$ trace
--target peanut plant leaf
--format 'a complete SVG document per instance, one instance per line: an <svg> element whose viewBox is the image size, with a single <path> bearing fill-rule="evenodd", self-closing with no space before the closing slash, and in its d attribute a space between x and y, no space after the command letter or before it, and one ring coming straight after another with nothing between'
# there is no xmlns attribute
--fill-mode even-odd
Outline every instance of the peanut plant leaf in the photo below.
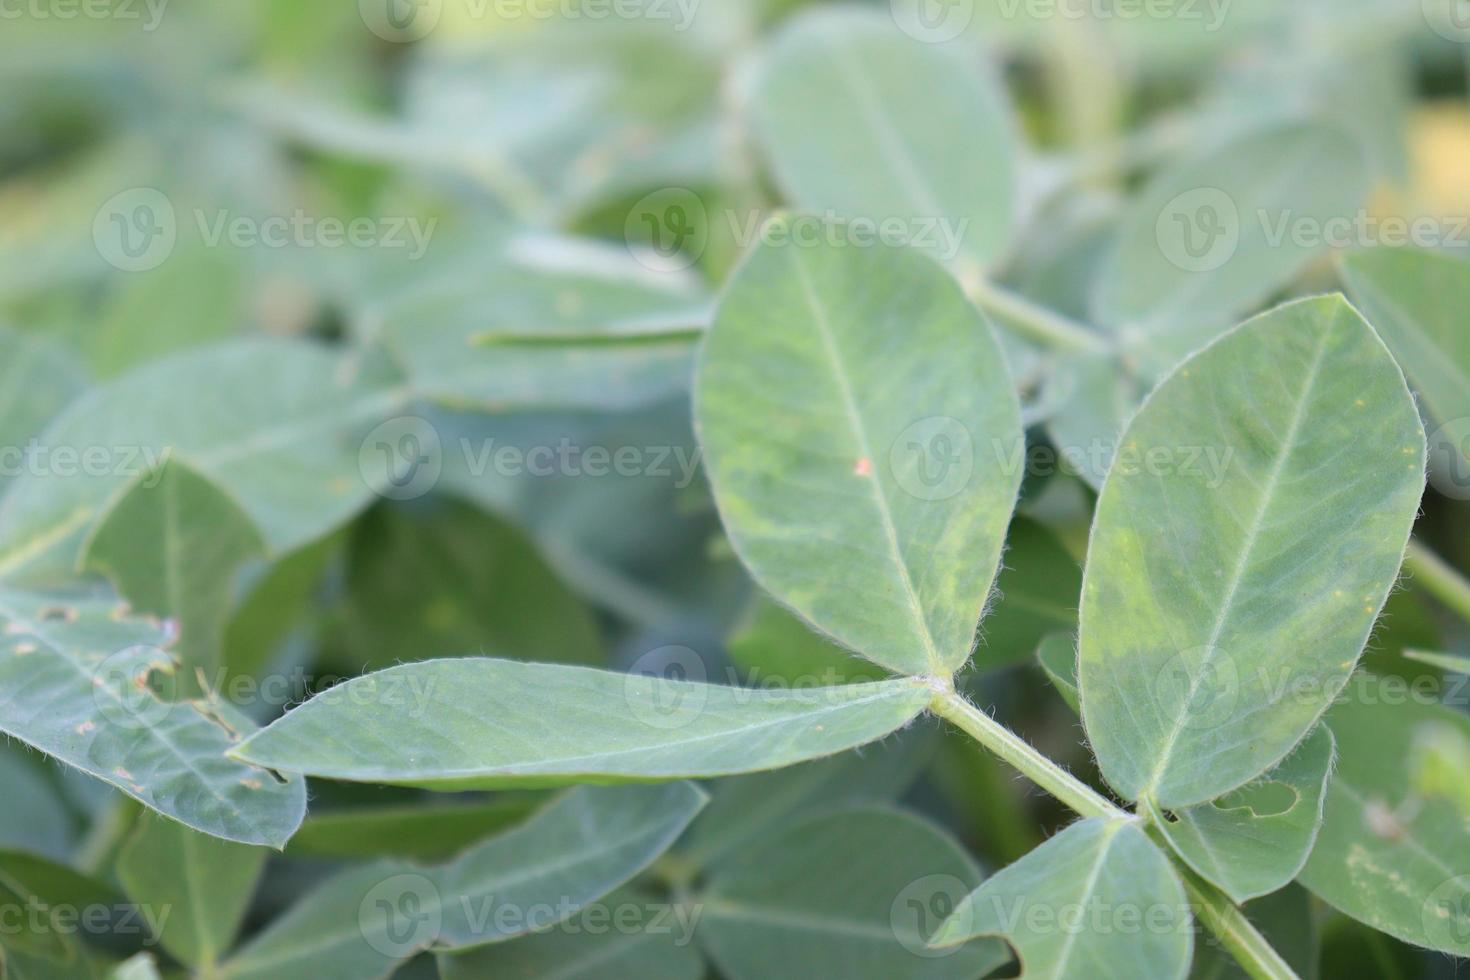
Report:
<svg viewBox="0 0 1470 980"><path fill-rule="evenodd" d="M697 906L685 905L632 889L618 890L595 902L567 929L524 937L515 941L458 954L442 954L436 959L442 980L479 980L486 977L555 978L559 980L702 980L706 975L704 960L692 935L701 913Z"/></svg>
<svg viewBox="0 0 1470 980"><path fill-rule="evenodd" d="M862 807L810 817L726 862L698 899L705 911L697 936L723 975L733 980L764 980L771 977L841 977L856 980L961 980L985 975L1010 959L1002 943L980 942L938 955L926 947L926 939L951 908L981 881L981 873L960 845L942 831L914 814L883 807ZM850 859L856 852L870 855L863 863Z"/></svg>
<svg viewBox="0 0 1470 980"><path fill-rule="evenodd" d="M267 853L263 848L226 841L190 830L178 823L145 813L118 857L117 874L129 898L140 907L171 909L158 938L171 954L185 964L208 974L231 946L242 923Z"/></svg>
<svg viewBox="0 0 1470 980"><path fill-rule="evenodd" d="M447 864L429 867L393 860L357 866L325 882L221 966L220 976L232 980L289 976L386 977L397 965L425 949L450 950L477 947L554 927L638 874L673 843L705 803L705 794L690 782L661 785L581 788L567 792L520 827L481 843Z"/></svg>
<svg viewBox="0 0 1470 980"><path fill-rule="evenodd" d="M1239 903L1277 891L1295 878L1308 859L1320 828L1327 780L1331 771L1334 749L1331 731L1321 725L1278 766L1257 780L1215 801L1175 812L1173 821L1159 816L1155 822L1172 848L1195 870Z"/></svg>
<svg viewBox="0 0 1470 980"><path fill-rule="evenodd" d="M167 702L148 687L149 679L172 674L179 666L163 649L173 637L155 621L128 617L116 600L31 593L0 589L0 730L57 759L103 781L165 815L203 833L243 843L281 847L302 820L305 808L305 786L299 778L281 780L261 768L226 758L223 753L254 726L221 703Z"/></svg>
<svg viewBox="0 0 1470 980"><path fill-rule="evenodd" d="M310 814L286 847L287 856L350 859L393 857L422 861L446 860L486 837L524 822L543 801L537 793L519 793L485 802L439 804L405 804L341 807Z"/></svg>
<svg viewBox="0 0 1470 980"><path fill-rule="evenodd" d="M755 85L752 106L753 129L787 201L795 208L901 228L906 241L968 271L980 272L1010 247L1018 216L1017 134L997 79L977 65L970 51L922 43L898 30L890 19L876 12L843 9L814 12L793 20L772 45Z"/></svg>
<svg viewBox="0 0 1470 980"><path fill-rule="evenodd" d="M179 649L184 668L199 668L212 676L219 664L225 626L238 566L263 552L264 543L252 522L226 493L178 459L169 459L158 469L145 473L111 504L83 545L83 567L103 572L138 612L173 619L178 625Z"/></svg>
<svg viewBox="0 0 1470 980"><path fill-rule="evenodd" d="M1424 663L1452 673L1470 674L1470 657L1465 656L1409 649L1405 649L1402 654L1408 659Z"/></svg>
<svg viewBox="0 0 1470 980"><path fill-rule="evenodd" d="M260 765L327 778L451 790L710 777L777 768L868 743L906 725L924 709L932 692L913 679L795 690L739 688L569 666L489 659L447 659L408 664L353 679L299 706L235 749L234 756Z"/></svg>
<svg viewBox="0 0 1470 980"><path fill-rule="evenodd" d="M1036 658L1046 675L1068 706L1080 714L1077 680L1077 646L1075 637L1067 633L1053 633L1045 637L1036 650Z"/></svg>
<svg viewBox="0 0 1470 980"><path fill-rule="evenodd" d="M779 683L789 686L818 683L824 685L883 679L885 672L815 631L797 615L765 596L759 596L726 645L731 658L743 671L751 684Z"/></svg>
<svg viewBox="0 0 1470 980"><path fill-rule="evenodd" d="M1301 979L1336 975L1330 972L1323 973L1320 966L1322 939L1312 895L1299 884L1293 884L1246 904L1241 910ZM1217 938L1201 932L1196 940L1194 959L1189 976L1191 980L1247 980L1249 975Z"/></svg>
<svg viewBox="0 0 1470 980"><path fill-rule="evenodd" d="M1423 489L1426 437L1401 371L1372 330L1340 296L1296 301L1250 320L1180 366L1149 398L1125 434L1098 503L1082 597L1079 675L1084 722L1105 778L1127 799L1150 798L1162 808L1177 809L1213 800L1275 766L1312 728L1350 676L1398 573ZM1198 466L1212 452L1225 464L1213 475Z"/></svg>
<svg viewBox="0 0 1470 980"><path fill-rule="evenodd" d="M5 471L0 473L0 491L4 491L22 469L22 453L30 439L38 434L70 401L84 390L86 383L84 372L65 349L49 340L0 327L0 414L0 450L5 453Z"/></svg>
<svg viewBox="0 0 1470 980"><path fill-rule="evenodd" d="M1009 465L1016 446L1024 444L1016 395L989 323L938 265L915 251L889 247L857 248L762 245L753 252L726 292L702 354L696 389L696 421L714 494L733 546L758 581L781 601L845 646L900 673L949 676L967 660L994 576L1024 467ZM938 362L925 351L947 351Z"/></svg>
<svg viewBox="0 0 1470 980"><path fill-rule="evenodd" d="M930 940L935 948L945 948L983 935L1007 939L1021 960L1021 975L1054 978L1184 978L1191 962L1193 938L1184 890L1167 858L1134 821L1092 817L1071 826L992 877L959 904ZM1128 929L1128 919L1147 927Z"/></svg>
<svg viewBox="0 0 1470 980"><path fill-rule="evenodd" d="M354 514L383 480L385 464L360 451L365 433L404 404L405 394L382 383L353 359L307 343L257 339L234 342L155 361L94 390L71 404L43 433L39 443L52 455L74 453L92 463L25 473L0 502L0 575L36 580L73 571L85 532L104 514L111 496L174 453L233 497L274 552L288 551L328 531Z"/></svg>
<svg viewBox="0 0 1470 980"><path fill-rule="evenodd" d="M1358 142L1332 125L1297 120L1244 133L1221 146L1209 146L1159 173L1129 207L1110 258L1097 275L1093 315L1132 343L1174 329L1194 327L1203 318L1217 318L1219 328L1268 299L1330 245L1324 234L1334 220L1348 220L1365 199L1371 185L1371 171Z"/></svg>
<svg viewBox="0 0 1470 980"><path fill-rule="evenodd" d="M1329 785L1322 829L1300 880L1315 894L1347 915L1405 942L1460 956L1470 955L1470 834L1467 830L1467 814L1458 809L1454 800L1424 793L1411 763L1417 739L1443 725L1470 739L1470 719L1463 713L1396 694L1377 677L1377 683L1334 708L1326 718L1338 741L1339 761Z"/></svg>
<svg viewBox="0 0 1470 980"><path fill-rule="evenodd" d="M1470 300L1470 262L1445 252L1400 248L1375 248L1346 254L1340 261L1340 273L1350 292L1398 359L1423 400L1428 415L1438 427L1431 448L1436 484L1457 499L1470 499L1470 333L1464 328L1463 311Z"/></svg>
<svg viewBox="0 0 1470 980"><path fill-rule="evenodd" d="M996 594L992 607L987 611L975 659L976 666L984 670L1029 659L1048 634L1060 631L1076 632L1083 568L1048 529L1032 520L1018 516L1008 531L1005 560L996 582Z"/></svg>

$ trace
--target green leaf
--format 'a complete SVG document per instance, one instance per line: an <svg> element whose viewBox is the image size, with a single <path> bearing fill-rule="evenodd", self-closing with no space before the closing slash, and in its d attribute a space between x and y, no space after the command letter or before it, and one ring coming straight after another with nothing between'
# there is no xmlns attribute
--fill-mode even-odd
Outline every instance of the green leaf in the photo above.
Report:
<svg viewBox="0 0 1470 980"><path fill-rule="evenodd" d="M479 980L486 977L541 978L560 980L702 980L706 975L704 962L691 933L700 916L699 907L677 904L629 888L612 893L594 903L567 927L462 954L438 956L438 966L442 980Z"/></svg>
<svg viewBox="0 0 1470 980"><path fill-rule="evenodd" d="M176 455L228 493L257 527L272 552L286 552L321 535L356 512L385 478L360 452L362 434L378 420L393 415L406 396L367 377L361 364L313 344L256 339L231 343L156 361L94 390L72 404L45 432L40 441L54 459L60 452L101 455L101 464L54 466L18 479L0 504L0 575L41 577L69 573L76 566L83 533L105 513L109 499L133 479Z"/></svg>
<svg viewBox="0 0 1470 980"><path fill-rule="evenodd" d="M932 693L913 679L799 690L737 688L569 666L488 659L447 659L408 664L350 680L301 705L232 751L233 756L265 766L327 778L452 790L709 777L776 768L865 744L906 725L923 710Z"/></svg>
<svg viewBox="0 0 1470 980"><path fill-rule="evenodd" d="M310 814L285 849L288 856L344 859L391 857L430 861L447 859L489 835L519 824L542 802L535 794L520 793L507 798L477 803L394 805L343 808Z"/></svg>
<svg viewBox="0 0 1470 980"><path fill-rule="evenodd" d="M1312 728L1351 674L1397 576L1423 488L1425 441L1417 409L1396 364L1371 329L1339 296L1293 302L1249 321L1186 362L1157 389L1129 426L1099 500L1086 572L1081 615L1080 684L1084 721L1105 778L1129 800L1147 796L1168 810L1213 800L1275 766ZM1200 464L1213 454L1222 464L1216 474Z"/></svg>
<svg viewBox="0 0 1470 980"><path fill-rule="evenodd" d="M397 964L425 949L459 949L499 942L555 926L639 873L672 843L704 805L705 795L691 783L663 785L572 789L525 824L473 848L448 864L428 868L404 862L382 862L356 867L325 882L223 965L220 976L234 980L291 976L383 977Z"/></svg>
<svg viewBox="0 0 1470 980"><path fill-rule="evenodd" d="M1433 666L1452 673L1470 674L1470 657L1410 649L1406 649L1403 653L1406 658Z"/></svg>
<svg viewBox="0 0 1470 980"><path fill-rule="evenodd" d="M113 502L83 545L83 566L106 574L124 597L140 612L176 621L184 668L197 668L207 673L210 682L219 663L226 617L232 601L236 572L243 563L265 549L255 526L228 495L182 462L170 459L158 469L144 474Z"/></svg>
<svg viewBox="0 0 1470 980"><path fill-rule="evenodd" d="M1213 802L1177 811L1171 821L1156 812L1156 822L1169 844L1195 871L1218 886L1238 903L1277 891L1295 878L1308 859L1320 828L1327 781L1331 771L1334 745L1330 730L1321 725L1278 766L1257 780Z"/></svg>
<svg viewBox="0 0 1470 980"><path fill-rule="evenodd" d="M1379 677L1359 695L1336 706L1326 719L1337 738L1340 758L1329 786L1323 824L1315 849L1299 880L1314 893L1348 915L1404 941L1461 956L1470 955L1470 838L1465 817L1450 800L1423 796L1410 761L1419 735L1442 725L1470 737L1470 719L1464 714L1397 694Z"/></svg>
<svg viewBox="0 0 1470 980"><path fill-rule="evenodd" d="M927 821L903 811L872 807L837 811L803 820L727 863L698 900L705 909L698 936L723 975L733 980L765 980L772 977L841 977L856 980L966 980L986 974L1008 961L1008 953L1000 943L984 942L941 954L926 948L925 939L957 901L977 885L983 876L960 845Z"/></svg>
<svg viewBox="0 0 1470 980"><path fill-rule="evenodd" d="M243 845L197 833L175 822L144 814L118 858L117 875L130 899L139 906L171 909L158 938L170 953L185 964L208 973L233 942L242 923L267 853L262 848Z"/></svg>
<svg viewBox="0 0 1470 980"><path fill-rule="evenodd" d="M1453 490L1458 500L1470 495L1470 429L1470 333L1464 328L1463 311L1470 300L1470 263L1451 253L1412 249L1376 248L1345 254L1340 263L1341 274L1352 295L1398 359L1423 400L1428 414L1441 429L1432 445L1435 467L1448 477L1447 490Z"/></svg>
<svg viewBox="0 0 1470 980"><path fill-rule="evenodd" d="M4 917L4 941L10 951L48 960L65 962L75 959L76 948L71 939L78 923L64 919L67 909L83 910L95 907L107 910L109 915L101 925L114 926L123 913L124 898L108 885L62 864L40 856L17 851L0 851L0 916Z"/></svg>
<svg viewBox="0 0 1470 980"><path fill-rule="evenodd" d="M996 598L992 608L987 611L975 663L977 667L987 669L1028 659L1048 634L1060 631L1075 632L1082 581L1082 567L1049 530L1035 521L1018 517L1012 524L1007 539L1005 563L996 582Z"/></svg>
<svg viewBox="0 0 1470 980"><path fill-rule="evenodd" d="M467 503L449 499L422 513L385 505L372 510L354 526L348 541L347 595L340 617L341 642L354 667L386 667L407 658L424 659L477 652L545 661L595 663L603 659L598 627L587 608L561 583L530 541L515 527Z"/></svg>
<svg viewBox="0 0 1470 980"><path fill-rule="evenodd" d="M911 243L976 272L990 265L1010 247L1018 216L1017 136L1001 87L989 71L978 68L972 50L921 43L899 31L890 18L875 11L822 10L794 19L773 44L756 81L751 109L754 130L786 199L796 208L902 227Z"/></svg>
<svg viewBox="0 0 1470 980"><path fill-rule="evenodd" d="M6 328L0 328L0 417L0 451L4 452L4 471L0 473L0 490L7 488L24 463L19 453L25 450L30 439L38 435L49 421L83 390L85 383L84 373L64 349L43 338L19 333Z"/></svg>
<svg viewBox="0 0 1470 980"><path fill-rule="evenodd" d="M1065 633L1055 633L1046 636L1036 650L1037 660L1057 691L1073 711L1080 713L1077 679L1077 666L1078 654L1075 636Z"/></svg>
<svg viewBox="0 0 1470 980"><path fill-rule="evenodd" d="M1363 202L1371 186L1371 171L1358 142L1333 126L1298 120L1238 135L1224 145L1204 145L1195 154L1158 174L1127 210L1114 250L1097 277L1093 305L1096 318L1135 342L1172 329L1197 327L1202 316L1218 327L1267 300L1329 246L1324 236L1332 219L1348 219ZM1304 224L1310 234L1299 234L1298 224Z"/></svg>
<svg viewBox="0 0 1470 980"><path fill-rule="evenodd" d="M112 969L108 974L108 980L161 980L156 963L151 954L145 952L137 954Z"/></svg>
<svg viewBox="0 0 1470 980"><path fill-rule="evenodd" d="M77 833L76 821L56 780L56 774L42 756L20 744L0 744L0 785L6 786L10 797L6 810L6 820L0 822L0 848L12 848L64 861L70 855Z"/></svg>
<svg viewBox="0 0 1470 980"><path fill-rule="evenodd" d="M1119 437L1146 392L1146 388L1116 354L1070 357L1059 363L1049 383L1057 390L1054 396L1060 401L1055 412L1046 422L1049 438L1056 448L1058 469L1064 473L1074 473L1095 490L1101 488L1115 453Z"/></svg>
<svg viewBox="0 0 1470 980"><path fill-rule="evenodd" d="M696 417L709 476L731 543L763 587L844 645L897 672L949 676L967 660L994 576L1024 467L1011 465L1010 451L1023 444L1018 402L989 324L941 268L911 249L758 246L728 288L703 352L696 391Z"/></svg>
<svg viewBox="0 0 1470 980"><path fill-rule="evenodd" d="M201 832L244 843L281 847L300 823L305 809L305 790L301 779L280 780L258 767L226 758L223 753L254 726L218 702L167 702L148 687L149 679L172 674L178 666L163 649L172 636L154 621L127 617L117 601L0 590L0 730L63 762L108 783L150 807Z"/></svg>
<svg viewBox="0 0 1470 980"><path fill-rule="evenodd" d="M1194 934L1184 891L1168 860L1134 821L1093 817L1069 827L1015 863L994 875L959 904L930 941L940 949L980 936L1003 937L1013 946L1022 962L1022 975L1060 980L1106 978L1184 978L1191 961Z"/></svg>
<svg viewBox="0 0 1470 980"><path fill-rule="evenodd" d="M803 620L767 597L761 596L756 599L736 633L726 642L730 658L744 670L746 679L753 685L776 684L783 686L848 683L880 680L885 675L870 664L815 631Z"/></svg>
<svg viewBox="0 0 1470 980"><path fill-rule="evenodd" d="M1322 975L1318 967L1322 944L1316 921L1317 914L1311 894L1297 884L1292 884L1276 892L1246 904L1241 910L1299 977L1314 980ZM1215 937L1201 932L1196 943L1194 960L1189 980L1246 980L1248 975L1237 960ZM1326 976L1337 976L1329 971Z"/></svg>

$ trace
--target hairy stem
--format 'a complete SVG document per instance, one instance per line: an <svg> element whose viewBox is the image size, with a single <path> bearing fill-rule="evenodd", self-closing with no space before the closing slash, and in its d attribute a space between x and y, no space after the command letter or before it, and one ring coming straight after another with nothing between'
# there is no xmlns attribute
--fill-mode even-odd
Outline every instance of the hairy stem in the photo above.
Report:
<svg viewBox="0 0 1470 980"><path fill-rule="evenodd" d="M951 688L937 689L930 707L935 714L951 722L1028 778L1084 817L1136 819L1135 815L1113 803L1034 748L1029 743L973 705ZM1196 918L1220 940L1250 976L1259 980L1300 980L1295 973L1228 897L1186 868L1163 842L1160 848L1170 859L1185 886Z"/></svg>
<svg viewBox="0 0 1470 980"><path fill-rule="evenodd" d="M1438 555L1416 540L1410 540L1404 568L1411 573L1415 582L1421 585L1433 596L1463 618L1470 622L1470 582L1457 570Z"/></svg>
<svg viewBox="0 0 1470 980"><path fill-rule="evenodd" d="M1111 348L1107 339L1069 318L1039 305L1024 297L994 285L977 275L965 277L964 289L972 301L1007 327L1048 348L1064 351L1101 353Z"/></svg>

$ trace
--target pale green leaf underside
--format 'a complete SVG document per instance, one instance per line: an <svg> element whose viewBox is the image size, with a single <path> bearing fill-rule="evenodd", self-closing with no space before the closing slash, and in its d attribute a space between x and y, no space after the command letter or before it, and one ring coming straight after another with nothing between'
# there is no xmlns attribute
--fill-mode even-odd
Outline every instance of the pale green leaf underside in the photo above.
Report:
<svg viewBox="0 0 1470 980"><path fill-rule="evenodd" d="M1338 742L1339 762L1329 785L1322 830L1300 880L1313 892L1348 915L1404 941L1461 956L1470 956L1470 816L1458 810L1452 799L1422 794L1411 763L1417 738L1440 725L1450 726L1470 740L1470 718L1460 712L1399 697L1377 697L1346 701L1326 716Z"/></svg>
<svg viewBox="0 0 1470 980"><path fill-rule="evenodd" d="M0 503L0 575L70 573L78 560L82 535L104 511L111 497L170 452L179 453L201 474L230 493L273 551L286 552L320 535L350 517L372 495L371 472L362 470L359 451L364 434L406 402L406 393L369 381L354 360L313 344L255 339L222 345L153 362L83 396L58 417L41 436L41 443L53 452L65 446L78 452L103 451L106 465L84 469L49 468L20 477Z"/></svg>
<svg viewBox="0 0 1470 980"><path fill-rule="evenodd" d="M382 977L419 951L462 949L509 940L537 929L549 929L631 879L668 848L704 805L705 795L694 784L681 782L658 786L592 787L569 791L522 826L472 848L451 862L430 868L406 862L382 862L354 868L327 881L240 950L220 971L228 980L278 980L282 977Z"/></svg>
<svg viewBox="0 0 1470 980"><path fill-rule="evenodd" d="M186 668L200 668L211 676L218 663L226 615L231 604L234 576L242 563L265 550L255 526L230 496L176 458L141 476L109 508L84 543L82 565L105 573L133 607L141 612L174 619L178 624L179 654Z"/></svg>
<svg viewBox="0 0 1470 980"><path fill-rule="evenodd" d="M1077 651L1076 640L1071 634L1055 633L1045 637L1036 650L1037 661L1063 700L1075 711L1080 712L1077 678Z"/></svg>
<svg viewBox="0 0 1470 980"><path fill-rule="evenodd" d="M215 964L232 945L244 917L267 852L261 848L239 844L200 834L179 824L145 813L118 858L117 874L129 898L139 906L171 909L159 938L165 948L185 965L198 968Z"/></svg>
<svg viewBox="0 0 1470 980"><path fill-rule="evenodd" d="M524 937L512 943L491 946L461 954L441 954L436 961L442 980L482 980L487 977L532 978L539 980L703 980L706 974L704 961L691 935L699 909L671 903L669 899L625 888L603 897L570 928Z"/></svg>
<svg viewBox="0 0 1470 980"><path fill-rule="evenodd" d="M876 11L828 10L795 19L772 46L755 86L752 113L755 134L788 201L801 210L900 223L917 245L948 261L963 260L970 269L988 266L1011 245L1018 209L1016 135L997 81L954 49L917 42Z"/></svg>
<svg viewBox="0 0 1470 980"><path fill-rule="evenodd" d="M138 686L145 675L177 668L162 648L172 637L153 621L123 617L117 601L63 598L4 589L0 593L0 730L115 787L144 804L201 832L235 841L281 847L302 820L305 808L304 784L297 778L281 783L263 769L226 758L224 753L252 726L222 705L161 701Z"/></svg>
<svg viewBox="0 0 1470 980"><path fill-rule="evenodd" d="M715 497L734 547L759 582L783 603L851 649L898 673L948 675L966 662L999 560L1023 467L1006 465L1023 438L1017 400L991 327L941 267L916 252L897 248L785 247L769 245L755 249L726 292L703 352L696 389L696 420Z"/></svg>
<svg viewBox="0 0 1470 980"><path fill-rule="evenodd" d="M1270 769L1311 729L1351 673L1398 573L1424 484L1425 437L1416 407L1396 364L1368 325L1338 296L1297 301L1251 320L1186 362L1159 387L1132 422L1121 445L1133 465L1112 467L1097 508L1082 601L1079 672L1084 721L1106 779L1129 800L1146 795L1168 810L1213 800ZM1191 463L1204 448L1230 461L1212 480Z"/></svg>
<svg viewBox="0 0 1470 980"><path fill-rule="evenodd" d="M774 768L828 755L881 738L911 721L926 705L931 694L921 683L908 679L802 690L746 689L568 666L489 659L447 659L408 664L356 678L296 708L241 745L234 754L258 764L325 778L452 789L676 779L717 776Z"/></svg>
<svg viewBox="0 0 1470 980"><path fill-rule="evenodd" d="M1149 839L1137 823L1120 819L1090 818L1068 828L988 880L960 904L935 935L932 944L943 948L981 935L1005 938L1018 952L1023 976L1063 980L1134 980L1145 977L1161 980L1185 977L1191 961L1193 936L1183 888L1164 854ZM1126 928L1129 919L1139 927Z"/></svg>
<svg viewBox="0 0 1470 980"><path fill-rule="evenodd" d="M981 875L961 846L936 828L914 815L886 808L870 807L830 812L784 828L726 862L699 899L705 911L698 935L704 947L729 980L766 980L773 977L837 977L852 980L965 980L984 975L1010 959L1003 945L994 941L972 944L948 956L933 956L924 943L949 908L981 880Z"/></svg>
<svg viewBox="0 0 1470 980"><path fill-rule="evenodd" d="M1328 246L1309 235L1330 227L1329 220L1350 218L1371 189L1371 173L1357 141L1332 126L1296 120L1284 125L1247 133L1222 146L1211 146L1157 175L1127 210L1115 249L1098 276L1092 309L1101 322L1134 335L1191 327L1206 317L1224 324L1270 297ZM1307 235L1294 226L1305 222Z"/></svg>
<svg viewBox="0 0 1470 980"><path fill-rule="evenodd" d="M1261 779L1217 801L1177 811L1174 821L1156 821L1171 846L1193 869L1225 891L1238 904L1275 891L1292 881L1308 859L1320 827L1326 784L1333 761L1334 743L1329 729L1320 725L1293 753ZM1289 802L1289 807L1277 813L1271 808Z"/></svg>

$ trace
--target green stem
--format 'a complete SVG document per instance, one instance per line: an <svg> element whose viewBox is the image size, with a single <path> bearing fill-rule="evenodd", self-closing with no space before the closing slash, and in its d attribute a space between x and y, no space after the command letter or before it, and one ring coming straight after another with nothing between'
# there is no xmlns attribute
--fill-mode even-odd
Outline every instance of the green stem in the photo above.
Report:
<svg viewBox="0 0 1470 980"><path fill-rule="evenodd" d="M1431 550L1416 540L1410 540L1404 566L1413 575L1413 580L1441 602L1466 620L1470 622L1470 583L1460 572Z"/></svg>
<svg viewBox="0 0 1470 980"><path fill-rule="evenodd" d="M1083 816L1135 820L1135 815L1114 804L972 704L950 687L938 688L929 708L937 715L953 723L1014 768ZM1184 884L1197 919L1215 934L1251 977L1261 980L1300 980L1294 972L1228 897L1186 868L1165 844L1161 849L1169 856Z"/></svg>
<svg viewBox="0 0 1470 980"><path fill-rule="evenodd" d="M1071 352L1103 353L1111 349L1108 340L1074 320L1046 308L1022 296L999 287L978 276L967 276L964 285L967 295L987 313L1000 320L1002 324L1048 348Z"/></svg>

